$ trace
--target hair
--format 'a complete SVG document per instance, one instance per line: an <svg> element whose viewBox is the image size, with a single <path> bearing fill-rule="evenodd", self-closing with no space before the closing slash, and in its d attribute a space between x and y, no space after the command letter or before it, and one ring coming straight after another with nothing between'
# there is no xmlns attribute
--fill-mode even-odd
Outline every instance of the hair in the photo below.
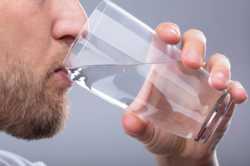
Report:
<svg viewBox="0 0 250 166"><path fill-rule="evenodd" d="M53 87L52 83L49 79L46 72L44 72L43 76L37 79L36 75L39 73L36 73L32 70L23 62L19 60L10 61L10 59L6 61L6 66L5 70L0 70L0 93L0 130L4 131L9 134L18 138L29 139L27 140L34 139L46 138L51 137L57 133L63 128L65 120L67 117L67 103L65 95L65 90Z"/></svg>

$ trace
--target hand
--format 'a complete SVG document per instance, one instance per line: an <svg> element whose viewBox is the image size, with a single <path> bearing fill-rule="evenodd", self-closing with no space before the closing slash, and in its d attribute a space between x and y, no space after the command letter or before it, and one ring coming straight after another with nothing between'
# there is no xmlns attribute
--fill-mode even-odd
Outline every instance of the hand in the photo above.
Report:
<svg viewBox="0 0 250 166"><path fill-rule="evenodd" d="M165 165L169 164L178 165L197 165L202 163L210 165L214 165L215 149L216 145L223 136L232 117L236 104L240 104L247 99L247 94L243 87L239 82L231 80L230 61L222 54L217 53L212 55L207 63L206 68L210 74L208 82L210 86L218 90L222 90L227 89L231 95L233 102L225 116L213 135L209 139L205 144L198 143L192 140L187 140L171 134L167 133L156 132L157 130L155 125L141 118L134 113L136 107L129 107L123 118L123 125L126 133L142 142L151 152L155 154L158 159L160 165ZM182 48L181 59L184 66L193 69L199 69L204 66L204 58L206 47L206 38L202 32L196 29L192 29L184 33L183 38L181 39L179 27L172 23L163 23L158 26L156 30L159 37L167 44L177 44L182 41Z"/></svg>

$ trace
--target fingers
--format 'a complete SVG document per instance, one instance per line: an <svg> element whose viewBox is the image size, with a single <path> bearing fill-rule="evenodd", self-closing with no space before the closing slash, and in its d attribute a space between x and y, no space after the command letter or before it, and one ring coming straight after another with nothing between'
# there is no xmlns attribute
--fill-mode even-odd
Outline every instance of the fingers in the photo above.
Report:
<svg viewBox="0 0 250 166"><path fill-rule="evenodd" d="M145 122L132 112L126 112L124 116L123 117L122 122L125 132L129 135L133 137L142 137L140 136L144 135L147 125L146 122Z"/></svg>
<svg viewBox="0 0 250 166"><path fill-rule="evenodd" d="M204 64L203 60L205 55L206 47L206 38L204 34L200 30L192 29L191 29L184 34L183 39L183 48L181 56L182 58L183 64L188 67L195 69L199 69ZM178 44L181 38L181 35L179 27L175 24L171 23L161 23L156 29L156 31L161 40L169 44Z"/></svg>
<svg viewBox="0 0 250 166"><path fill-rule="evenodd" d="M236 104L239 104L245 101L247 98L248 97L246 91L243 86L239 82L235 81L230 81L228 85L228 90L231 96L231 98L229 104L228 104L226 109L227 109L220 122L217 128L214 133L212 138L210 139L211 143L211 149L214 150L216 146L219 141L224 135L231 121L233 114L235 111ZM225 110L221 111L224 112L224 111ZM223 107L222 109L224 109Z"/></svg>
<svg viewBox="0 0 250 166"><path fill-rule="evenodd" d="M209 78L209 82L210 86L214 87L215 89L222 90L227 88L228 81L231 79L231 67L230 62L228 59L228 58L221 54L217 53L212 56L211 57L208 62L207 67L210 74Z"/></svg>
<svg viewBox="0 0 250 166"><path fill-rule="evenodd" d="M161 24L156 28L156 32L160 38L160 39L169 44L178 44L180 40L181 36L180 30L178 26L176 24L172 23L163 23Z"/></svg>
<svg viewBox="0 0 250 166"><path fill-rule="evenodd" d="M125 113L122 120L123 127L126 133L131 136L144 143L145 144L147 144L152 141L152 139L155 134L154 126L152 125L150 125L150 123L143 120L134 113L132 112L134 111L129 111Z"/></svg>
<svg viewBox="0 0 250 166"><path fill-rule="evenodd" d="M150 123L143 120L136 115L137 114L132 112L134 111L129 111L125 113L122 120L123 127L126 133L132 137L133 137L145 144L150 151L154 152L158 151L155 149L159 149L158 147L156 148L157 145L154 144L157 144L155 140L156 138L158 141L158 135L156 135L154 126Z"/></svg>
<svg viewBox="0 0 250 166"><path fill-rule="evenodd" d="M236 106L234 102L233 101L229 103L227 112L223 115L223 118L220 123L218 127L217 132L222 133L224 133L226 130L230 121L232 118L233 114L235 110L235 106Z"/></svg>
<svg viewBox="0 0 250 166"><path fill-rule="evenodd" d="M243 102L248 98L247 93L243 86L239 82L235 81L231 81L231 65L229 59L222 54L216 53L209 59L207 66L207 68L210 74L209 78L208 82L209 81L210 86L218 90L221 90L228 89L229 92L232 98L234 103L239 104Z"/></svg>
<svg viewBox="0 0 250 166"><path fill-rule="evenodd" d="M188 67L194 69L198 69L204 65L204 63L203 61L205 56L206 48L206 38L204 34L204 33L199 30L193 29L190 30L184 33L183 38L183 48L181 56L183 64Z"/></svg>
<svg viewBox="0 0 250 166"><path fill-rule="evenodd" d="M229 93L230 93L234 103L239 104L245 101L246 99L247 101L248 96L246 91L240 82L234 81L229 81L228 88Z"/></svg>
<svg viewBox="0 0 250 166"><path fill-rule="evenodd" d="M135 138L145 144L146 148L153 153L159 155L167 155L180 154L183 150L185 146L185 139L171 134L166 134L166 132L161 132L160 128L156 127L151 123L150 122L146 122L141 119L134 113L130 111L130 112L125 113L124 117L123 118L123 126L127 134Z"/></svg>
<svg viewBox="0 0 250 166"><path fill-rule="evenodd" d="M225 133L228 127L233 115L235 109L235 105L232 101L229 106L227 112L223 116L221 121L215 131L213 135L209 140L208 142L208 146L209 146L211 151L215 151L214 150L219 142L221 140Z"/></svg>

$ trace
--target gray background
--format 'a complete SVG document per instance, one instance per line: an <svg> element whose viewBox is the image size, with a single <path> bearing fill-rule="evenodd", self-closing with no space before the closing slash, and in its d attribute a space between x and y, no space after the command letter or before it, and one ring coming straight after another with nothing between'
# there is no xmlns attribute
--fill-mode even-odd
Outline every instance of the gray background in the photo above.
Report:
<svg viewBox="0 0 250 166"><path fill-rule="evenodd" d="M72 165L76 166L85 165L89 166L110 165L121 165L139 166L138 165L150 166L154 165L153 157L149 153L145 151L142 145L124 134L120 122L122 110L113 107L94 96L89 95L85 90L75 86L69 94L71 101L71 116L65 130L53 139L29 142L16 139L1 133L1 148L7 150L20 154L33 161L41 160L45 162L50 166L61 166ZM171 21L177 23L181 28L182 32L189 28L194 27L201 29L206 33L208 40L208 55L218 51L224 53L232 60L232 65L233 79L239 80L245 85L246 89L250 89L249 67L250 57L250 20L250 1L248 0L182 0L117 0L115 1L136 16L154 28L159 23L165 21ZM238 107L237 112L233 120L231 128L219 145L218 152L220 163L225 166L231 166L235 165L246 166L250 164L250 132L249 128L250 114L250 104L246 103ZM82 3L89 14L99 0L83 0Z"/></svg>

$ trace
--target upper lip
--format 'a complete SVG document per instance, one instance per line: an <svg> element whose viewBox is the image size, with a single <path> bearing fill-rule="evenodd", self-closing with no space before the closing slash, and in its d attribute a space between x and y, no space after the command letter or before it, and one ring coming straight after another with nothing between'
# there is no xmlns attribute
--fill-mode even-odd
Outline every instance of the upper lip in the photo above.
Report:
<svg viewBox="0 0 250 166"><path fill-rule="evenodd" d="M49 77L57 72L61 71L67 73L65 74L69 75L69 73L67 69L64 65L59 65L57 66L52 68L49 72Z"/></svg>
<svg viewBox="0 0 250 166"><path fill-rule="evenodd" d="M65 73L69 74L68 71L65 66L60 66L56 68L55 68L53 72L55 73L61 71L65 72Z"/></svg>

